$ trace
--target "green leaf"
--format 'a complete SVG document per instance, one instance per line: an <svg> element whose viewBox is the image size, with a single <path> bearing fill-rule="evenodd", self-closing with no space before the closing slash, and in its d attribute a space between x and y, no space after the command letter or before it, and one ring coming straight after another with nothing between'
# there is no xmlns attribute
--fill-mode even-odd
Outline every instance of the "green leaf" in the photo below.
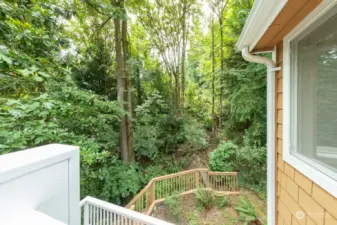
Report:
<svg viewBox="0 0 337 225"><path fill-rule="evenodd" d="M20 117L22 115L22 111L20 110L15 109L11 109L7 111L13 116L16 117Z"/></svg>
<svg viewBox="0 0 337 225"><path fill-rule="evenodd" d="M5 55L1 53L0 54L0 59L6 62L7 64L12 65L13 60Z"/></svg>
<svg viewBox="0 0 337 225"><path fill-rule="evenodd" d="M42 71L39 71L38 74L46 78L49 78L51 76L49 74Z"/></svg>
<svg viewBox="0 0 337 225"><path fill-rule="evenodd" d="M43 80L44 79L38 76L33 76L33 79L38 82L42 82Z"/></svg>
<svg viewBox="0 0 337 225"><path fill-rule="evenodd" d="M21 70L17 70L25 77L26 77L31 74L31 70L30 72L27 68L25 69Z"/></svg>

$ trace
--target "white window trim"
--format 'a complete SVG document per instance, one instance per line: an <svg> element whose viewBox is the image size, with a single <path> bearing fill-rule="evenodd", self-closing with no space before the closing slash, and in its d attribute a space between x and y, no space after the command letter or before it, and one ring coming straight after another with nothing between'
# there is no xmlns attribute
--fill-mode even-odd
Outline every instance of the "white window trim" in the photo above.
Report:
<svg viewBox="0 0 337 225"><path fill-rule="evenodd" d="M321 23L326 21L323 16L326 16L330 9L337 5L337 0L323 0L323 2L319 5L303 20L284 38L283 43L283 115L283 160L300 172L306 176L316 184L324 189L333 196L337 198L337 180L326 174L336 173L314 160L305 157L299 154L290 154L291 146L291 138L293 126L290 124L291 116L291 104L292 102L290 92L291 94L291 81L290 77L291 73L290 63L290 42L293 40L313 24L313 23L322 18Z"/></svg>

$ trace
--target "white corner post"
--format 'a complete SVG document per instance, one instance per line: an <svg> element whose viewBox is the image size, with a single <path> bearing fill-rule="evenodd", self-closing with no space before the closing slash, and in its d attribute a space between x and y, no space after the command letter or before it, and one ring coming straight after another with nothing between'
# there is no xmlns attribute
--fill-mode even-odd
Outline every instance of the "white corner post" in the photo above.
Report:
<svg viewBox="0 0 337 225"><path fill-rule="evenodd" d="M245 47L242 51L242 55L245 60L251 62L260 64L264 64L267 68L267 213L268 225L276 225L276 184L275 186L276 179L276 170L275 165L276 159L275 154L275 128L276 122L275 101L276 97L275 90L275 72L281 69L277 68L275 63L276 57L276 50L274 47L273 55L273 59L268 58L255 55L252 55L249 51L249 47Z"/></svg>
<svg viewBox="0 0 337 225"><path fill-rule="evenodd" d="M56 144L52 144L3 155L0 155L0 225L7 225L31 224L38 225L80 225L81 217L79 203L80 199L79 178L79 148L75 146Z"/></svg>

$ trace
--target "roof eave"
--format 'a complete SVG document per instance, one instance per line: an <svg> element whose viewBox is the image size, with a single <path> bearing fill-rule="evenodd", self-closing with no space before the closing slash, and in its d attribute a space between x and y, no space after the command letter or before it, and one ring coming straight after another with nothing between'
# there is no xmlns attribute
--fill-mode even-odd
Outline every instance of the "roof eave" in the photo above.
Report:
<svg viewBox="0 0 337 225"><path fill-rule="evenodd" d="M239 39L237 43L237 49L241 51L243 48L248 46L250 51L254 50L255 46L265 33L269 27L286 4L289 0L256 0L252 9L247 19L244 27Z"/></svg>

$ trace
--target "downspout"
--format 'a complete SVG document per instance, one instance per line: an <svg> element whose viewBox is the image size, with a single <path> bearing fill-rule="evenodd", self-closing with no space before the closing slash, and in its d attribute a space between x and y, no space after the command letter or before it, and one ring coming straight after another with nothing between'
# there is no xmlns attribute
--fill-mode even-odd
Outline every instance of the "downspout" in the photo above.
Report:
<svg viewBox="0 0 337 225"><path fill-rule="evenodd" d="M281 69L276 67L276 63L271 59L251 54L248 47L244 47L242 51L242 55L245 60L251 62L260 64L264 64L267 68L267 211L268 225L276 225L276 166L275 168L276 163L275 138L276 140L275 129L276 122L275 117L275 95L275 72ZM273 58L275 58L275 49L273 52Z"/></svg>

